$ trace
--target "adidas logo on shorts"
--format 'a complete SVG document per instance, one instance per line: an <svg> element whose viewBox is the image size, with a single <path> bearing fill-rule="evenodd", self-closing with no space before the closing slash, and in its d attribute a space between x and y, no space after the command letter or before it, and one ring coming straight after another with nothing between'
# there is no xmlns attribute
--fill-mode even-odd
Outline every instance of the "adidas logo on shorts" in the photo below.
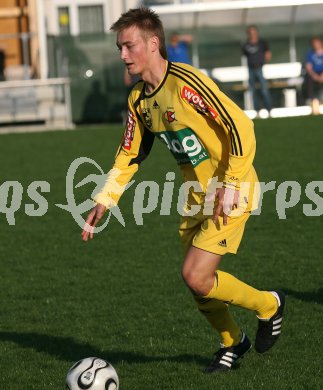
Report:
<svg viewBox="0 0 323 390"><path fill-rule="evenodd" d="M218 244L218 245L223 247L227 247L227 243L225 238L224 240L221 240Z"/></svg>

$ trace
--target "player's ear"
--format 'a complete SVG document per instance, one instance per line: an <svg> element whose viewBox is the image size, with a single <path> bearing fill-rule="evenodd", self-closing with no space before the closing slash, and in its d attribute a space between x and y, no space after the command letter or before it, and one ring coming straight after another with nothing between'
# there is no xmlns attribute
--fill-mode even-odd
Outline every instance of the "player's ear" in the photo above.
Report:
<svg viewBox="0 0 323 390"><path fill-rule="evenodd" d="M157 50L159 53L159 45L160 47L159 38L156 36L152 36L150 39L150 43L152 52L156 52Z"/></svg>

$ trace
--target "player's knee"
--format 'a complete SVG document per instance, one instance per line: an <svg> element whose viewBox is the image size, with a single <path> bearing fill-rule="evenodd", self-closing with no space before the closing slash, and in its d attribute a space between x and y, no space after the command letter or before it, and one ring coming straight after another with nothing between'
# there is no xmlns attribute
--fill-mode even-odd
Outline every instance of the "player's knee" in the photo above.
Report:
<svg viewBox="0 0 323 390"><path fill-rule="evenodd" d="M208 284L206 279L204 278L197 272L193 269L183 268L182 271L182 275L183 279L186 284L195 294L203 296L207 295L210 290L210 288Z"/></svg>

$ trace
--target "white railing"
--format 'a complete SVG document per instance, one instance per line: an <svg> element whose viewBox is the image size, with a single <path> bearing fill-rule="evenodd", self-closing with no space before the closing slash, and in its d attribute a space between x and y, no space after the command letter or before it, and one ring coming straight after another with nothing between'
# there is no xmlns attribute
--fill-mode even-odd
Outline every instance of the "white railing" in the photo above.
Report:
<svg viewBox="0 0 323 390"><path fill-rule="evenodd" d="M67 78L54 78L51 79L15 80L0 82L0 125L9 124L29 123L43 123L46 127L59 128L73 128L71 109L70 80Z"/></svg>
<svg viewBox="0 0 323 390"><path fill-rule="evenodd" d="M289 63L264 64L263 69L263 73L265 78L270 81L269 86L271 88L282 88L284 99L284 107L297 106L296 97L296 90L303 82L303 77L301 76L302 66L301 62L293 62ZM245 109L252 109L251 97L248 88L248 68L245 66L234 66L232 67L213 68L210 73L211 77L215 80L224 83L241 83L231 87L234 89L244 91L244 103Z"/></svg>

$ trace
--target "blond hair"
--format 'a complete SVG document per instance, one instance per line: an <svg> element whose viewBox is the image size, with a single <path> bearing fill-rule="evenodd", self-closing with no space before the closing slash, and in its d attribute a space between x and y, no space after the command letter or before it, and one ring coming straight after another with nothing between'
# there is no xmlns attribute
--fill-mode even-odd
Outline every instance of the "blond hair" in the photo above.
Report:
<svg viewBox="0 0 323 390"><path fill-rule="evenodd" d="M157 36L159 40L159 51L161 55L164 59L167 59L167 54L165 40L165 35L163 26L161 21L159 17L155 12L148 8L140 7L141 8L131 9L121 15L119 19L114 23L112 25L110 29L113 31L118 33L124 30L133 26L137 27L147 37Z"/></svg>

